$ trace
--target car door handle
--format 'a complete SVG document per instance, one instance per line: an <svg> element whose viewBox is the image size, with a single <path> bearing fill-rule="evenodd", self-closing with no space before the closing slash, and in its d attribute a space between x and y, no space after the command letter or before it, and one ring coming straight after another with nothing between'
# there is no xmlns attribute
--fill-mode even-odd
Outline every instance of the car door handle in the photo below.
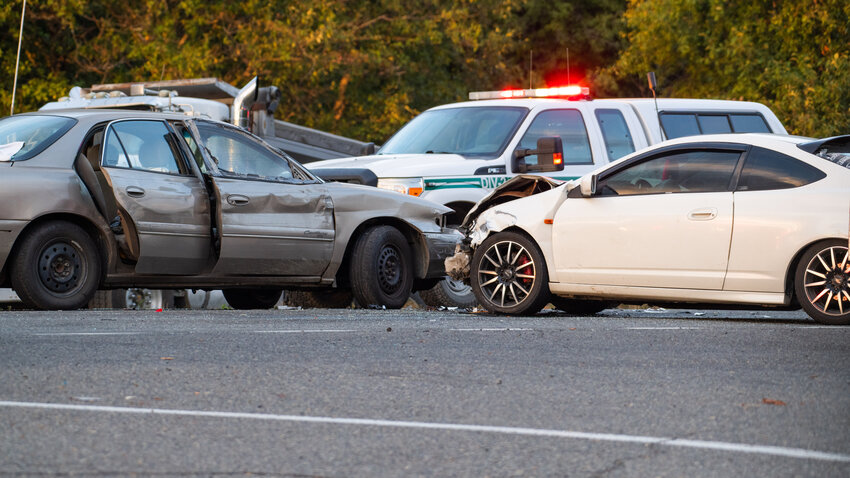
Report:
<svg viewBox="0 0 850 478"><path fill-rule="evenodd" d="M125 189L125 191L128 196L139 198L139 197L143 197L145 194L145 190L139 187L134 186L130 186Z"/></svg>
<svg viewBox="0 0 850 478"><path fill-rule="evenodd" d="M717 208L701 208L690 211L688 215L688 219L696 221L703 221L712 220L717 217Z"/></svg>
<svg viewBox="0 0 850 478"><path fill-rule="evenodd" d="M241 195L227 195L227 202L234 206L242 206L247 205L250 201L248 197Z"/></svg>

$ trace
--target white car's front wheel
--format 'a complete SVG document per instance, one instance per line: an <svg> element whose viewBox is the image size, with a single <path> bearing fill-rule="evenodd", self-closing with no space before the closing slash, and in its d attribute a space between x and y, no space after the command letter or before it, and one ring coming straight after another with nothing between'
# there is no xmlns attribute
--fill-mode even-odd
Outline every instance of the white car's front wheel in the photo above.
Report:
<svg viewBox="0 0 850 478"><path fill-rule="evenodd" d="M492 312L507 314L529 315L539 312L547 303L550 297L548 286L548 276L545 260L537 245L525 235L514 232L502 232L489 237L475 250L471 266L470 280L472 289L481 305Z"/></svg>
<svg viewBox="0 0 850 478"><path fill-rule="evenodd" d="M850 259L846 240L828 240L812 245L802 256L796 270L795 279L796 296L804 310L817 322L832 325L850 325Z"/></svg>

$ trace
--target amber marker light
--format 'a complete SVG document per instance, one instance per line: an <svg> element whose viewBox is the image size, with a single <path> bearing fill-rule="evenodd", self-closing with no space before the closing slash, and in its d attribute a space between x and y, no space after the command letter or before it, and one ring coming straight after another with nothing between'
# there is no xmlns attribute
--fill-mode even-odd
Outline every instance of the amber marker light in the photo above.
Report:
<svg viewBox="0 0 850 478"><path fill-rule="evenodd" d="M553 223L553 219L544 219L544 224L548 225L552 225Z"/></svg>

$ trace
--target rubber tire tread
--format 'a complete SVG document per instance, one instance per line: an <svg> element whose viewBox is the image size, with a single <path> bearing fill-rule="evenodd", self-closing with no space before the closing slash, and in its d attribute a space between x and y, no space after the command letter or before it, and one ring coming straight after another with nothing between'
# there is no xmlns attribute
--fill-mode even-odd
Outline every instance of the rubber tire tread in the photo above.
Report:
<svg viewBox="0 0 850 478"><path fill-rule="evenodd" d="M234 309L240 310L261 309L269 309L277 304L282 294L282 290L258 289L223 289L222 292L227 303Z"/></svg>
<svg viewBox="0 0 850 478"><path fill-rule="evenodd" d="M350 280L354 297L360 306L365 307L383 306L389 309L398 309L404 306L411 294L413 283L413 262L409 244L403 234L395 227L383 225L370 228L358 237L352 250L349 271ZM380 288L377 276L377 268L378 256L384 245L391 243L397 247L402 256L403 263L403 282L397 294L389 295Z"/></svg>
<svg viewBox="0 0 850 478"><path fill-rule="evenodd" d="M821 324L830 325L850 325L850 307L843 315L837 316L832 316L822 313L809 303L803 286L805 270L808 264L816 254L829 247L840 246L848 247L847 240L832 239L819 242L814 244L805 250L798 263L795 271L794 280L794 290L797 300L805 312L815 321Z"/></svg>
<svg viewBox="0 0 850 478"><path fill-rule="evenodd" d="M430 289L419 291L419 296L426 305L433 307L445 306L446 307L473 308L479 305L478 300L471 291L468 297L463 297L460 301L457 295L448 290L447 280L443 279Z"/></svg>
<svg viewBox="0 0 850 478"><path fill-rule="evenodd" d="M350 307L353 301L353 295L350 289L322 289L320 290L286 290L284 294L283 304L292 307L313 308L346 308Z"/></svg>
<svg viewBox="0 0 850 478"><path fill-rule="evenodd" d="M474 293L479 302L484 308L493 313L513 315L533 315L539 312L546 304L550 302L551 294L548 287L548 273L544 256L534 241L524 234L512 231L506 231L491 235L480 245L476 248L470 265L470 282ZM482 293L478 284L478 266L483 259L484 254L495 242L510 241L520 244L529 252L534 263L540 265L536 269L537 276L527 299L521 303L511 307L501 307L491 303Z"/></svg>
<svg viewBox="0 0 850 478"><path fill-rule="evenodd" d="M85 307L96 293L101 277L102 265L96 244L86 231L76 224L66 221L53 221L41 225L27 233L23 239L11 263L10 279L13 288L25 305L34 308L52 310L73 310ZM86 277L83 284L78 288L78 292L68 297L56 297L43 287L40 280L34 272L33 261L37 261L44 243L57 238L75 242L79 245L85 263Z"/></svg>

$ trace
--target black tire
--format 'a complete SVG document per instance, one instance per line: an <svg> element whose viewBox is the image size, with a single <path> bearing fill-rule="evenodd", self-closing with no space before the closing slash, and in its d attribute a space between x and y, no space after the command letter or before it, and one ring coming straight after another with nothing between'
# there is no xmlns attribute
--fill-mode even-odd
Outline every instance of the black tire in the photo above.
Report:
<svg viewBox="0 0 850 478"><path fill-rule="evenodd" d="M419 291L419 296L426 305L434 307L444 306L449 307L472 308L478 306L478 301L469 285L467 285L462 282L446 277L430 289Z"/></svg>
<svg viewBox="0 0 850 478"><path fill-rule="evenodd" d="M829 325L850 325L850 257L848 257L848 244L846 240L828 240L814 244L803 253L795 271L795 293L798 301L807 314L817 322Z"/></svg>
<svg viewBox="0 0 850 478"><path fill-rule="evenodd" d="M117 308L122 309L124 308L126 291L125 289L114 289L112 290L98 290L88 304L88 308L93 309L113 309Z"/></svg>
<svg viewBox="0 0 850 478"><path fill-rule="evenodd" d="M353 301L353 295L351 291L346 289L323 289L306 291L298 290L288 290L284 292L283 304L291 307L314 308L346 308L350 307Z"/></svg>
<svg viewBox="0 0 850 478"><path fill-rule="evenodd" d="M222 291L225 299L231 307L238 310L259 309L268 309L276 305L280 299L282 292L280 289L224 289Z"/></svg>
<svg viewBox="0 0 850 478"><path fill-rule="evenodd" d="M554 295L550 297L550 301L557 309L571 314L580 315L593 315L608 308L614 307L617 305L610 302L598 300L568 299Z"/></svg>
<svg viewBox="0 0 850 478"><path fill-rule="evenodd" d="M367 230L357 239L352 251L349 271L353 296L360 306L367 307L383 306L389 309L398 309L405 305L411 293L413 282L413 263L410 247L402 233L392 226L377 226Z"/></svg>
<svg viewBox="0 0 850 478"><path fill-rule="evenodd" d="M489 311L503 314L532 315L540 311L550 301L550 292L548 288L548 274L544 257L535 243L525 235L514 232L501 232L488 237L474 252L471 267L470 280L472 289L480 304Z"/></svg>
<svg viewBox="0 0 850 478"><path fill-rule="evenodd" d="M41 309L56 310L78 309L86 306L97 290L100 281L102 268L100 256L94 240L78 225L65 221L54 221L39 226L28 233L23 239L11 264L11 281L13 289L27 306Z"/></svg>

